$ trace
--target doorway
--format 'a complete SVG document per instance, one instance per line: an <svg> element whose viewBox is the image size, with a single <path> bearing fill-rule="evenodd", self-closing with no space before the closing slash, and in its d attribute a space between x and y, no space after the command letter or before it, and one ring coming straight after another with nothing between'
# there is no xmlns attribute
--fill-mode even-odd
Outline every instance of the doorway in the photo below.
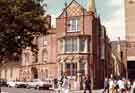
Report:
<svg viewBox="0 0 135 93"><path fill-rule="evenodd" d="M38 72L36 67L32 67L31 69L32 75L33 80L34 79L38 79Z"/></svg>
<svg viewBox="0 0 135 93"><path fill-rule="evenodd" d="M128 73L128 77L130 80L134 80L135 78L135 60L131 61L128 61L127 63Z"/></svg>

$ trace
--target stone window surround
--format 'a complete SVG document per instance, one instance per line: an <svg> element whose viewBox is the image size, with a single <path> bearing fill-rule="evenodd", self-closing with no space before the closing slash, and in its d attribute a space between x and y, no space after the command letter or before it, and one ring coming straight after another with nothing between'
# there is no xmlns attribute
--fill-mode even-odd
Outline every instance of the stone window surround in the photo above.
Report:
<svg viewBox="0 0 135 93"><path fill-rule="evenodd" d="M66 52L65 49L65 39L60 39L59 42L58 46L59 48L59 53L87 53L88 51L88 40L89 39L85 38L85 44L84 48L85 46L84 51L80 51L80 44L81 38L80 37L76 37L77 39L77 51L69 52L70 51ZM69 38L71 38L70 36ZM84 39L83 37L82 39ZM74 38L74 37L73 36L73 38ZM61 44L62 43L64 44ZM63 45L63 46L62 47L62 45Z"/></svg>

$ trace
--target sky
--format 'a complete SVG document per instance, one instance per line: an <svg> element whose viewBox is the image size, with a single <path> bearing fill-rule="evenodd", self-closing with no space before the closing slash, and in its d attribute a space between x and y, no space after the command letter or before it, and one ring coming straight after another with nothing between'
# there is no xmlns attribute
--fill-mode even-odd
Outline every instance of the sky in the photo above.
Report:
<svg viewBox="0 0 135 93"><path fill-rule="evenodd" d="M100 16L101 20L101 23L106 27L107 33L111 41L118 40L118 36L119 37L123 40L125 39L125 35L124 22L124 0L96 0L96 7L97 15ZM64 3L66 2L69 3L73 0L45 0L45 1L47 4L47 13L51 14L52 16L53 21L52 19L52 22L54 26L55 24L55 19L62 11L64 7ZM88 0L75 0L77 1L83 6L86 8L87 8Z"/></svg>

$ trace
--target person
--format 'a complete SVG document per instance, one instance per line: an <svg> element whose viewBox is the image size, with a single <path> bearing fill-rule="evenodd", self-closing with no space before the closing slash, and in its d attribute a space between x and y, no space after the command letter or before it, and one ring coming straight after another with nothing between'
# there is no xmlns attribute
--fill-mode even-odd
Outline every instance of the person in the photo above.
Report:
<svg viewBox="0 0 135 93"><path fill-rule="evenodd" d="M123 79L121 80L120 78L117 83L119 88L119 92L122 93L125 91L125 80Z"/></svg>
<svg viewBox="0 0 135 93"><path fill-rule="evenodd" d="M54 88L58 88L58 81L56 77L54 80Z"/></svg>
<svg viewBox="0 0 135 93"><path fill-rule="evenodd" d="M107 92L105 91L108 90L109 86L108 78L106 77L104 81L104 88L103 93Z"/></svg>
<svg viewBox="0 0 135 93"><path fill-rule="evenodd" d="M133 87L132 91L133 89L133 93L135 93L135 79L133 82L132 89Z"/></svg>
<svg viewBox="0 0 135 93"><path fill-rule="evenodd" d="M63 89L63 93L69 93L69 81L66 75L65 74L63 81L62 87Z"/></svg>
<svg viewBox="0 0 135 93"><path fill-rule="evenodd" d="M62 75L59 81L59 86L62 87L64 76L65 75Z"/></svg>
<svg viewBox="0 0 135 93"><path fill-rule="evenodd" d="M89 91L89 93L91 93L91 81L89 76L86 76L85 79L85 88L84 93L87 93L85 92Z"/></svg>
<svg viewBox="0 0 135 93"><path fill-rule="evenodd" d="M80 75L80 90L81 90L85 89L83 87L83 77L84 76Z"/></svg>
<svg viewBox="0 0 135 93"><path fill-rule="evenodd" d="M115 84L113 79L111 77L109 80L109 93L115 93Z"/></svg>
<svg viewBox="0 0 135 93"><path fill-rule="evenodd" d="M131 89L131 83L129 79L127 79L126 82L126 93L130 93Z"/></svg>

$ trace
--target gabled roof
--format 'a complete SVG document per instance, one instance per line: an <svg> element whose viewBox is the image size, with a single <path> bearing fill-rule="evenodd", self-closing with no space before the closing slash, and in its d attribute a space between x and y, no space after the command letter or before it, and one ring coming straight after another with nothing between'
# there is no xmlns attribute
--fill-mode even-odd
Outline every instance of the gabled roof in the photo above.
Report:
<svg viewBox="0 0 135 93"><path fill-rule="evenodd" d="M66 10L67 9L74 3L78 5L81 9L83 9L84 12L87 12L87 10L80 4L75 0L73 0L66 6L65 6L64 10L62 12L58 17L58 18L62 16Z"/></svg>

